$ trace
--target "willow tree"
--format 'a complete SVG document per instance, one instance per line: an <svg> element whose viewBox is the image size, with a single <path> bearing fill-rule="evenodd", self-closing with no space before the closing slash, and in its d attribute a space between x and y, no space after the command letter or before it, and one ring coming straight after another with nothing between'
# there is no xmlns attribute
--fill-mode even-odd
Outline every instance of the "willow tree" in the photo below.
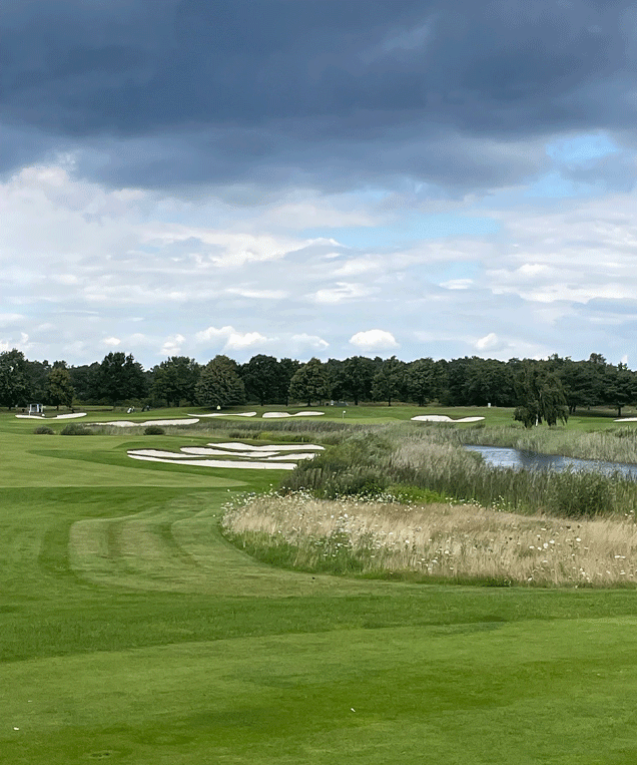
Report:
<svg viewBox="0 0 637 765"><path fill-rule="evenodd" d="M527 428L545 422L550 426L556 425L558 421L566 423L568 419L568 407L561 381L555 373L548 372L537 364L529 364L522 371L515 382L515 388L518 401L518 405L514 413L514 419L522 422Z"/></svg>

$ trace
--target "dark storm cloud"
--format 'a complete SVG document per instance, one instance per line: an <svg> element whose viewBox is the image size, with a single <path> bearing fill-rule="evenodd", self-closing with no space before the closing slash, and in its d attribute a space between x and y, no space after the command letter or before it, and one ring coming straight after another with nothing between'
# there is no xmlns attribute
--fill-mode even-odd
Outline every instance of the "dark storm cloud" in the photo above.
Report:
<svg viewBox="0 0 637 765"><path fill-rule="evenodd" d="M109 182L157 186L207 182L306 183L333 187L407 175L447 188L503 185L541 168L545 158L536 140L558 130L632 130L635 114L635 17L627 3L587 0L472 2L343 0L192 0L14 1L4 8L0 21L1 120L12 136L0 159L5 170L42 156L54 146L82 148L81 169Z"/></svg>

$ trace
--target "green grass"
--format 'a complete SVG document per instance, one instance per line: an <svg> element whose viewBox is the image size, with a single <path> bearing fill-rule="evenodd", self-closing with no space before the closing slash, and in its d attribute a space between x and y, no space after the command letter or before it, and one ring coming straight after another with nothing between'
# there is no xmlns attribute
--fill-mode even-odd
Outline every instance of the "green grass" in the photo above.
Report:
<svg viewBox="0 0 637 765"><path fill-rule="evenodd" d="M262 565L226 542L218 533L219 512L230 492L264 490L281 478L277 472L241 471L141 463L125 456L128 448L170 448L207 443L219 430L146 437L141 432L79 437L57 435L66 422L53 423L54 436L34 435L35 422L3 414L0 418L0 756L3 765L80 765L97 759L120 764L261 763L464 763L634 764L637 748L633 697L637 688L637 602L634 591L552 590L425 585L297 573ZM423 413L415 407L349 407L345 420L367 425ZM184 414L175 410L112 417L144 420ZM480 410L490 418L507 420L511 413ZM274 441L278 431L270 420L267 428ZM83 419L103 422L103 412Z"/></svg>

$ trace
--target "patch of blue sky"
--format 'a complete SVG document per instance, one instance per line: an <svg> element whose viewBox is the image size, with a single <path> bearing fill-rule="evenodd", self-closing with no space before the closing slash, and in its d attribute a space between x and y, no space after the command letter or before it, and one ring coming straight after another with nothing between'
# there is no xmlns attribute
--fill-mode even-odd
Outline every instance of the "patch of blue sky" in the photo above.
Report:
<svg viewBox="0 0 637 765"><path fill-rule="evenodd" d="M368 227L368 226L305 229L302 235L312 238L324 237L336 239L340 243L348 247L365 249L391 247L401 247L420 240L464 236L485 236L497 233L500 229L500 223L492 217L468 216L446 213L430 215L422 215L412 214L390 225Z"/></svg>
<svg viewBox="0 0 637 765"><path fill-rule="evenodd" d="M367 188L362 188L344 195L345 198L350 198L357 201L368 202L379 202L391 196L391 192L387 189L372 187L365 187Z"/></svg>
<svg viewBox="0 0 637 765"><path fill-rule="evenodd" d="M443 286L451 283L459 283L465 280L475 281L481 271L481 267L478 263L470 261L454 261L436 266L434 263L427 266L428 279Z"/></svg>
<svg viewBox="0 0 637 765"><path fill-rule="evenodd" d="M615 143L604 133L596 133L594 134L584 134L558 139L546 145L546 154L557 163L583 166L619 151Z"/></svg>
<svg viewBox="0 0 637 765"><path fill-rule="evenodd" d="M579 182L564 176L558 171L552 171L531 182L524 195L526 197L542 199L585 198L594 196L607 192L606 187L602 181L594 184Z"/></svg>

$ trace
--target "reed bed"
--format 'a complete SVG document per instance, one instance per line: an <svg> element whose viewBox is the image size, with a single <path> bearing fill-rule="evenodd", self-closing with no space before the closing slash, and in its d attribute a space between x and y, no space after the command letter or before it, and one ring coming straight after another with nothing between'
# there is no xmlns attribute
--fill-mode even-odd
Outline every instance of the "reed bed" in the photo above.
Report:
<svg viewBox="0 0 637 765"><path fill-rule="evenodd" d="M599 515L620 515L637 512L637 484L618 473L610 476L592 472L567 471L563 473L495 468L485 464L480 455L466 451L456 439L441 437L438 430L415 431L412 427L393 427L372 433L355 434L329 449L314 460L302 464L284 479L283 488L293 491L308 490L319 498L334 499L345 496L360 496L371 498L383 493L401 491L408 487L430 491L453 500L474 501L482 506L532 515L541 512L566 517L593 517Z"/></svg>
<svg viewBox="0 0 637 765"><path fill-rule="evenodd" d="M628 464L637 464L637 427L627 425L605 430L582 432L560 427L552 428L535 428L527 429L513 424L509 426L489 427L481 425L470 428L445 428L425 426L422 437L440 443L473 444L507 447L548 454L557 454L576 458L617 462Z"/></svg>
<svg viewBox="0 0 637 765"><path fill-rule="evenodd" d="M546 517L531 517L486 509L476 504L450 504L406 505L388 501L365 501L353 499L319 500L304 491L284 496L275 494L244 496L227 505L222 523L224 535L235 544L261 560L277 565L308 571L399 577L427 581L479 582L504 585L595 587L634 586L637 582L637 525L632 514L613 519L596 519L573 522Z"/></svg>

